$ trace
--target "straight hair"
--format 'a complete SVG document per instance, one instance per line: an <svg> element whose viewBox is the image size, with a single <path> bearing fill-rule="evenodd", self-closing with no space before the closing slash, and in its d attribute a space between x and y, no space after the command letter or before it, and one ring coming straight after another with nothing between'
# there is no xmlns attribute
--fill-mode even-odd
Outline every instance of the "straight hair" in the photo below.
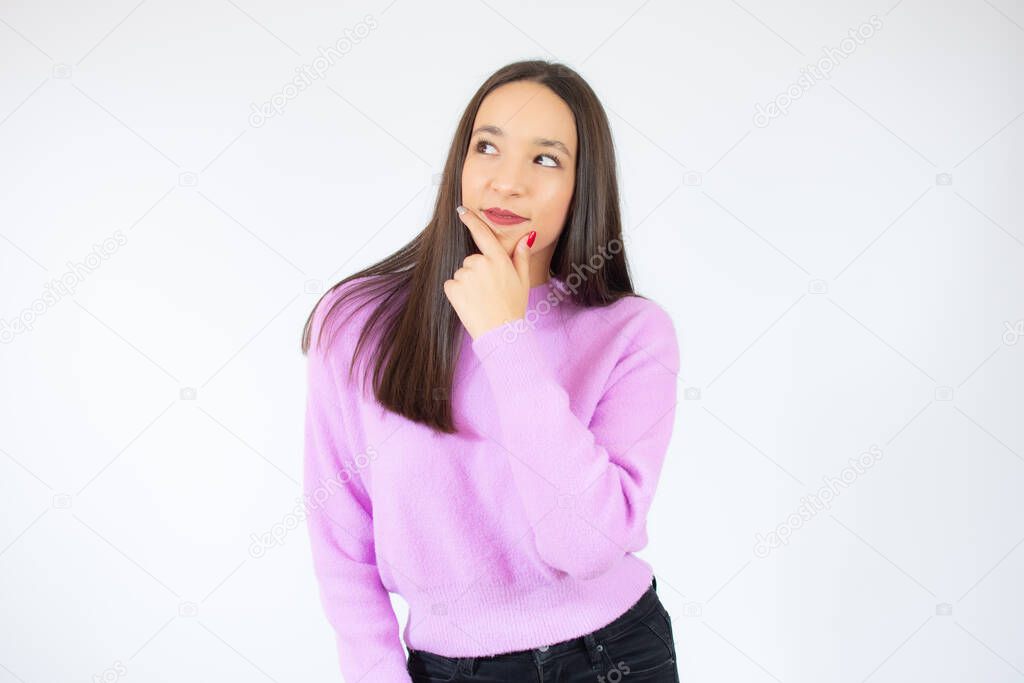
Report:
<svg viewBox="0 0 1024 683"><path fill-rule="evenodd" d="M626 296L636 296L629 275L622 235L615 154L607 116L595 93L580 75L564 64L532 59L505 65L489 77L479 88L465 108L452 140L429 224L407 244L389 256L341 280L323 294L306 321L301 346L303 354L310 352L312 326L317 305L335 289L351 283L325 313L316 344L322 347L325 327L333 329L328 346L340 325L328 325L348 300L357 298L374 308L362 329L349 366L349 376L373 337L373 394L382 407L444 433L457 433L452 414L453 379L465 328L443 291L443 284L459 268L467 255L480 252L454 210L461 202L462 171L478 110L485 97L498 87L511 82L528 81L545 85L566 103L574 116L578 142L574 187L565 223L554 249L549 274L565 282L582 280L572 286L569 297L578 307L606 306ZM600 265L582 278L577 270L600 257Z"/></svg>

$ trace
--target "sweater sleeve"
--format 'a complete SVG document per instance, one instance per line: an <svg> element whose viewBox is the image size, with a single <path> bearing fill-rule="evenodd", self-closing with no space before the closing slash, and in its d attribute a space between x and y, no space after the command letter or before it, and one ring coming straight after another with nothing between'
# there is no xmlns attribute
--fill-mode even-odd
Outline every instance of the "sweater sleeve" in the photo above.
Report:
<svg viewBox="0 0 1024 683"><path fill-rule="evenodd" d="M366 683L412 682L406 667L406 656L398 634L398 622L387 591L382 584L376 563L373 535L372 505L359 473L359 469L346 438L345 423L353 414L349 408L350 396L338 390L347 371L332 360L338 354L319 350L316 343L320 319L315 316L312 331L313 344L307 354L307 390L303 485L313 562L321 602L335 635L339 665L344 681Z"/></svg>
<svg viewBox="0 0 1024 683"><path fill-rule="evenodd" d="M595 578L611 568L624 554L641 549L647 543L646 520L674 426L679 359L677 342L672 320L663 309L646 299L634 324L623 325L631 337L612 370L589 424L582 422L570 409L570 398L545 360L537 335L529 325L505 326L486 331L471 344L492 387L501 433L490 435L507 453L514 480L530 522L539 556L551 567L582 579Z"/></svg>

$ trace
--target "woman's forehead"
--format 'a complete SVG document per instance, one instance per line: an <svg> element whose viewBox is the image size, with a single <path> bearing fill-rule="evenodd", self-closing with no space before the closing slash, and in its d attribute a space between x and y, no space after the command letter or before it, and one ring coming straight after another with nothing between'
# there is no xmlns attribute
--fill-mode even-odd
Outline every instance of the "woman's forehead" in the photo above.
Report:
<svg viewBox="0 0 1024 683"><path fill-rule="evenodd" d="M530 143L538 139L559 140L573 151L576 143L576 129L573 115L567 104L545 85L529 82L513 82L495 89L484 98L475 118L473 131L488 126L490 134L495 134L494 128L501 131L500 135Z"/></svg>

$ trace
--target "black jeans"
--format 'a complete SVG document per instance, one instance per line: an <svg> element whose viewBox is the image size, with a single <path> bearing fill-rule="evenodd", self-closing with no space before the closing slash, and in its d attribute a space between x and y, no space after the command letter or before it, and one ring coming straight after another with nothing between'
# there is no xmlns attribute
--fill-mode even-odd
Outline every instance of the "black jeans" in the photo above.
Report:
<svg viewBox="0 0 1024 683"><path fill-rule="evenodd" d="M514 681L522 683L638 683L642 682L679 683L679 677L670 615L657 597L655 578L650 587L633 606L606 626L574 639L537 648L481 657L447 657L427 651L410 649L406 667L415 683Z"/></svg>

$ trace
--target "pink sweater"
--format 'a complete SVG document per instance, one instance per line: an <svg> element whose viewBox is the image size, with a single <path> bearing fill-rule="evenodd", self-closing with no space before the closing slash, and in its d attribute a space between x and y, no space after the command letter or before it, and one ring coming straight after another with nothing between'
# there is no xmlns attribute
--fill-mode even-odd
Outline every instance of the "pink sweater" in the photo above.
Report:
<svg viewBox="0 0 1024 683"><path fill-rule="evenodd" d="M465 330L451 398L458 434L444 435L387 410L346 378L357 336L371 306L355 315L347 309L336 345L322 355L315 344L326 307L339 293L326 296L314 315L308 365L304 474L308 528L322 605L335 634L341 672L347 682L409 682L406 659L389 593L398 593L410 607L401 636L407 646L449 656L482 656L537 647L581 636L611 622L633 604L651 584L652 566L633 554L647 545L646 520L674 426L679 352L672 320L659 305L635 296L601 308L581 308L571 301L563 281L555 279L531 289L526 317L472 339Z"/></svg>

